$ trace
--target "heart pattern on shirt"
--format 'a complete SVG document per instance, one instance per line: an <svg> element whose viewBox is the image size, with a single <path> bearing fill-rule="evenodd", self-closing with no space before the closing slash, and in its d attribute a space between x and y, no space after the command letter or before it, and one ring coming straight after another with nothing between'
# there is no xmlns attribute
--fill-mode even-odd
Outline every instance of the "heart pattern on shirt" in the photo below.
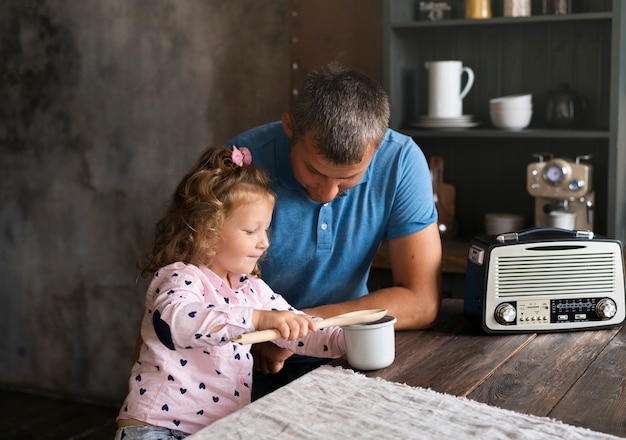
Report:
<svg viewBox="0 0 626 440"><path fill-rule="evenodd" d="M191 368L196 368L197 361L195 357L202 353L209 355L220 352L222 346L226 349L228 342L232 344L232 357L229 362L246 360L251 361L252 357L249 351L231 341L232 336L220 336L211 339L211 333L206 334L208 329L200 327L200 321L195 320L197 328L186 334L187 340L195 340L194 345L187 346L192 352L184 350L186 344L177 342L174 347L173 335L177 330L172 323L175 322L166 308L179 301L178 296L193 293L197 299L200 293L204 294L204 288L200 288L198 280L186 272L182 272L171 275L172 278L178 277L177 281L162 280L167 283L155 289L156 294L148 299L159 305L159 310L147 308L147 318L152 318L152 326L161 343L172 350L177 350L179 353L171 352L170 356L174 356L172 360L176 365L163 366L164 371L161 377L161 385L165 385L168 381L176 383L166 385L171 391L170 397L161 398L169 403L162 403L161 411L167 412L171 410L173 418L168 420L161 416L163 423L169 424L171 428L178 427L184 430L187 426L187 418L179 413L179 405L192 399L196 404L196 416L191 416L191 419L198 419L206 413L202 407L206 403L207 397L211 395L209 403L212 399L216 409L207 413L212 415L214 411L220 411L222 403L221 396L230 402L233 397L228 397L229 393L225 390L214 390L210 378L208 386L205 382L197 383L197 392L193 382L186 382L183 371L187 371ZM203 308L211 309L217 307L224 307L224 303L232 307L238 304L256 304L253 295L263 295L266 303L269 297L272 301L279 300L280 296L261 289L255 292L252 281L247 281L249 285L242 285L239 290L228 289L226 285L216 289L215 295L209 287L206 291L208 297L200 302L208 301L201 305L186 309L182 315L194 319L198 316L203 321L207 314L203 312ZM144 367L140 374L135 373L133 384L134 388L143 385L142 389L135 388L135 399L139 399L139 394L144 399L154 399L155 393L152 384L154 369L160 372L160 366L145 358ZM236 400L241 400L242 395L249 397L251 385L251 373L240 376L239 383L234 384L230 395L234 396ZM244 316L238 315L236 324L248 325ZM279 307L275 301L272 307L267 308L274 310L286 310L285 306ZM296 341L297 347L306 347L307 345L303 340ZM322 346L324 351L330 351L330 344L316 347L318 351ZM249 278L241 275L240 282L245 283ZM218 376L223 375L221 370L214 370L214 374ZM131 399L126 406L132 408L134 403ZM179 284L184 281L186 286L194 286L187 289ZM158 296L165 291L170 296ZM185 354L189 358L179 358L180 354ZM163 345L156 349L165 352ZM161 310L167 317L167 322L161 314ZM141 361L137 360L137 364L141 365ZM210 391L205 395L204 390ZM199 347L202 343L206 347ZM180 414L182 419L176 418ZM293 307L287 309L294 311ZM172 374L177 374L176 379ZM187 323L195 322L187 320ZM209 301L216 301L210 304ZM185 370L180 369L186 366ZM158 303L158 298L162 299Z"/></svg>

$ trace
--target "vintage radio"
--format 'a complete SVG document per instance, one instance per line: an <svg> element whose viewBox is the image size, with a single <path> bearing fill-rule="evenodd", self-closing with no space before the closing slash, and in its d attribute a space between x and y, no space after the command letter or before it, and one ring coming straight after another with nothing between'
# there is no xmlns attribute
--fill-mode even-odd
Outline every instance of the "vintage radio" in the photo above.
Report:
<svg viewBox="0 0 626 440"><path fill-rule="evenodd" d="M576 231L554 228L533 228L522 231L507 233L494 236L478 236L471 241L468 256L464 293L464 311L467 318L480 325L486 333L552 332L606 328L624 323L626 307L622 245L620 241L597 237L591 231Z"/></svg>

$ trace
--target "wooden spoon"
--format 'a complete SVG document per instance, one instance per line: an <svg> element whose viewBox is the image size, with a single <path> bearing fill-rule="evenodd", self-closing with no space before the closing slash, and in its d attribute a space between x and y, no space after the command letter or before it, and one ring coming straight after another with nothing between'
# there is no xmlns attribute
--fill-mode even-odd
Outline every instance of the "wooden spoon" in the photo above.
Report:
<svg viewBox="0 0 626 440"><path fill-rule="evenodd" d="M343 326L368 323L376 321L387 315L387 309L373 309L371 310L361 310L339 315L318 321L315 321L315 327L318 329L334 326ZM281 338L280 332L275 329L267 329L243 334L231 341L244 345L251 344L269 341Z"/></svg>

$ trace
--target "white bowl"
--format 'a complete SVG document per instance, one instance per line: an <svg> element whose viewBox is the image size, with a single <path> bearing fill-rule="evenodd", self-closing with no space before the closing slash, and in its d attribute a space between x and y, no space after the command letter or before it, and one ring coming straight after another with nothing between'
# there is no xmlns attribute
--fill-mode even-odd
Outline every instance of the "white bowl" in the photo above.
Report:
<svg viewBox="0 0 626 440"><path fill-rule="evenodd" d="M529 124L533 114L532 109L509 109L505 110L490 110L490 114L491 120L494 126L501 129L514 130L520 130L526 128Z"/></svg>
<svg viewBox="0 0 626 440"><path fill-rule="evenodd" d="M533 112L533 108L534 107L531 106L527 107L491 107L489 108L489 112L498 113L521 114L525 114L529 112L531 113Z"/></svg>
<svg viewBox="0 0 626 440"><path fill-rule="evenodd" d="M532 105L532 94L516 94L514 95L509 95L490 99L490 104L507 105L505 106L514 105L512 106L519 105Z"/></svg>
<svg viewBox="0 0 626 440"><path fill-rule="evenodd" d="M510 103L490 103L489 108L492 109L497 110L520 109L532 109L533 105L532 104Z"/></svg>
<svg viewBox="0 0 626 440"><path fill-rule="evenodd" d="M490 103L489 106L490 109L516 109L521 108L528 109L528 108L532 109L533 107L532 103L509 102L498 102L494 103Z"/></svg>

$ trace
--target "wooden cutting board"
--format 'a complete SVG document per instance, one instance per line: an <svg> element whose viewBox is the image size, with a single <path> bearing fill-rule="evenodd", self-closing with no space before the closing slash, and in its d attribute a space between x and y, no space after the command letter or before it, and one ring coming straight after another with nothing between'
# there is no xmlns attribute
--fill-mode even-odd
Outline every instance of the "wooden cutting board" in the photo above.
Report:
<svg viewBox="0 0 626 440"><path fill-rule="evenodd" d="M452 185L443 181L444 167L444 159L440 156L432 156L429 163L430 168L434 194L439 217L440 232L444 235L451 235L455 229L455 187Z"/></svg>

